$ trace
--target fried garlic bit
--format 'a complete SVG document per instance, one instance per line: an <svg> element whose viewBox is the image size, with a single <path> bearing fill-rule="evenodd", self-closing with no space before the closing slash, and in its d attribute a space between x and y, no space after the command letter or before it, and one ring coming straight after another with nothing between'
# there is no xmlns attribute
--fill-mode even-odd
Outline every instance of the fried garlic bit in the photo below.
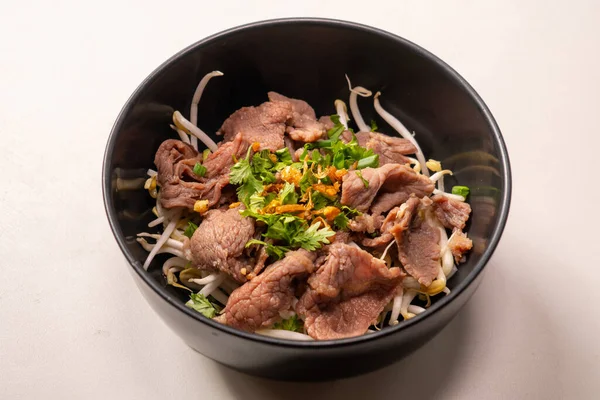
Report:
<svg viewBox="0 0 600 400"><path fill-rule="evenodd" d="M296 185L297 186L299 186L300 181L302 178L302 172L299 170L290 166L287 166L281 170L280 175L282 180L288 183L292 183Z"/></svg>
<svg viewBox="0 0 600 400"><path fill-rule="evenodd" d="M194 207L194 211L199 213L202 214L208 211L209 205L209 201L207 200L199 200L195 202Z"/></svg>

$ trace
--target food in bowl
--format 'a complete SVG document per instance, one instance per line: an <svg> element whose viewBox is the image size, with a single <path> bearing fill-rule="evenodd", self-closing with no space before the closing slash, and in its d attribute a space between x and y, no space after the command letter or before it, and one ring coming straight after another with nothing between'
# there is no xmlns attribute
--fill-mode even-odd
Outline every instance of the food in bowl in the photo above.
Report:
<svg viewBox="0 0 600 400"><path fill-rule="evenodd" d="M374 109L401 137L389 136L378 131L376 120L366 125L358 107L357 96L372 97L370 90L349 85L349 104L356 131L352 128L344 101L335 100L336 115L318 117L307 102L269 91L267 101L257 106L242 107L225 120L217 134L224 137L218 145L200 129L197 119L198 107L203 91L210 79L223 74L214 70L200 81L192 99L189 120L175 110L172 128L180 138L164 140L155 154L156 170L149 170L145 187L156 200L155 219L147 225L162 230L157 233L140 232L137 240L149 253L143 267L147 269L158 253L173 254L161 267L169 284L191 292L187 305L207 317L236 328L278 338L298 340L327 340L358 336L400 323L426 311L430 297L450 292L446 284L473 244L464 231L472 209L466 201L470 189L455 185L449 194L444 189L444 175L452 173L435 160L427 160L414 136L396 118L383 109L379 101L380 93L374 94Z"/></svg>

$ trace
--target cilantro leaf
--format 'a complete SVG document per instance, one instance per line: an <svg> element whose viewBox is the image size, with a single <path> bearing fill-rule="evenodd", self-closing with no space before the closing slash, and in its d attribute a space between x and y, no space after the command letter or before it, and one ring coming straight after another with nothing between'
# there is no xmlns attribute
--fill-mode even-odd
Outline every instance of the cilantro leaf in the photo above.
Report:
<svg viewBox="0 0 600 400"><path fill-rule="evenodd" d="M358 210L351 208L347 206L341 206L341 213L337 215L334 219L334 224L338 229L343 230L347 229L348 224L350 219L356 216L362 214Z"/></svg>
<svg viewBox="0 0 600 400"><path fill-rule="evenodd" d="M208 318L214 318L217 312L220 311L216 305L212 303L203 295L199 293L198 294L192 293L189 301L184 304L190 308L195 310L203 315Z"/></svg>
<svg viewBox="0 0 600 400"><path fill-rule="evenodd" d="M189 238L191 238L198 227L197 225L190 221L184 232L184 235Z"/></svg>
<svg viewBox="0 0 600 400"><path fill-rule="evenodd" d="M340 213L335 217L333 222L336 227L341 230L345 230L346 229L349 222L349 218L344 214L346 213Z"/></svg>
<svg viewBox="0 0 600 400"><path fill-rule="evenodd" d="M208 169L201 164L197 162L193 168L193 171L195 175L202 177L206 174L207 170Z"/></svg>
<svg viewBox="0 0 600 400"><path fill-rule="evenodd" d="M242 160L241 160L232 167L230 173L230 182L233 184L238 185L237 192L239 199L248 207L251 196L258 192L262 192L263 186L261 182L253 176L252 167L247 158Z"/></svg>
<svg viewBox="0 0 600 400"><path fill-rule="evenodd" d="M258 193L253 193L249 198L248 205L247 203L247 208L253 211L257 211L262 208L267 204L266 202L266 198L262 196Z"/></svg>
<svg viewBox="0 0 600 400"><path fill-rule="evenodd" d="M335 233L330 229L326 227L318 229L319 224L312 224L306 231L300 232L292 238L292 245L298 245L306 250L313 251L319 248L324 244L329 244L329 240L326 238L333 236Z"/></svg>
<svg viewBox="0 0 600 400"><path fill-rule="evenodd" d="M279 194L279 198L281 202L281 204L285 205L286 204L297 204L298 200L298 196L296 193L296 188L294 184L292 183L285 183L284 187L283 188L280 192Z"/></svg>
<svg viewBox="0 0 600 400"><path fill-rule="evenodd" d="M290 247L274 245L266 242L255 239L251 239L246 243L245 248L249 247L252 245L264 245L266 251L268 255L273 257L278 260L283 258L286 255L284 254L290 250Z"/></svg>
<svg viewBox="0 0 600 400"><path fill-rule="evenodd" d="M375 132L379 129L378 128L377 124L375 120L371 120L370 125L370 130L371 132Z"/></svg>
<svg viewBox="0 0 600 400"><path fill-rule="evenodd" d="M283 320L274 324L272 329L279 329L297 332L303 333L303 324L302 320L298 319L297 315L295 315L290 318Z"/></svg>
<svg viewBox="0 0 600 400"><path fill-rule="evenodd" d="M258 153L255 153L252 159L252 170L254 175L265 184L269 184L275 182L275 176L271 170L275 165L273 161L270 157L270 153L268 150L264 150Z"/></svg>
<svg viewBox="0 0 600 400"><path fill-rule="evenodd" d="M293 163L293 159L291 154L288 148L286 147L275 151L275 154L278 160L274 167L276 171L279 171L287 166L291 165Z"/></svg>
<svg viewBox="0 0 600 400"><path fill-rule="evenodd" d="M317 180L313 173L311 169L307 169L304 174L300 180L299 185L302 192L306 192L306 190L314 184L317 183Z"/></svg>

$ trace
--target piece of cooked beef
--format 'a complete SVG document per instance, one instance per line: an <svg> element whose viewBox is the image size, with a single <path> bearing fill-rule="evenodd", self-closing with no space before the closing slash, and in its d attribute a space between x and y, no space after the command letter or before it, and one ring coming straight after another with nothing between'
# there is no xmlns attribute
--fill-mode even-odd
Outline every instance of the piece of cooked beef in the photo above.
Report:
<svg viewBox="0 0 600 400"><path fill-rule="evenodd" d="M432 197L434 212L440 222L448 229L464 229L467 221L471 212L471 207L468 203L456 200L443 195L435 195Z"/></svg>
<svg viewBox="0 0 600 400"><path fill-rule="evenodd" d="M283 138L286 127L286 121L290 120L293 114L291 102L269 102L264 103L257 107L244 107L234 112L223 124L217 134L224 135L224 142L232 141L239 132L243 133L244 140L249 144L256 142L260 144L260 150L267 149L273 151L283 148L284 144Z"/></svg>
<svg viewBox="0 0 600 400"><path fill-rule="evenodd" d="M405 270L420 283L425 286L428 287L437 276L441 267L440 260L440 248L439 244L440 236L440 232L438 228L432 224L426 216L427 212L426 208L430 207L431 201L429 198L422 199L419 208L412 213L410 224L396 224L390 229L390 233L394 236L398 247L398 252L399 258Z"/></svg>
<svg viewBox="0 0 600 400"><path fill-rule="evenodd" d="M348 206L353 207L362 212L366 212L371 207L373 215L379 215L406 201L412 193L419 197L423 197L430 194L434 188L434 184L426 177L417 173L407 166L398 164L387 164L378 168L367 168L360 170L362 177L369 183L367 188L362 180L355 171L351 171L343 177L341 203Z"/></svg>
<svg viewBox="0 0 600 400"><path fill-rule="evenodd" d="M416 172L410 168L404 165L394 164L385 164L382 168L388 167L391 171L385 180L378 193L371 207L372 213L376 215L387 211L396 206L401 204L407 200L411 194L415 194L417 197L422 198L431 194L435 187L429 178Z"/></svg>
<svg viewBox="0 0 600 400"><path fill-rule="evenodd" d="M464 254L472 249L473 245L472 240L468 238L466 234L459 229L455 229L450 241L449 240L448 246L455 259L456 263L463 262L464 260Z"/></svg>
<svg viewBox="0 0 600 400"><path fill-rule="evenodd" d="M268 92L268 97L271 102L287 102L291 104L292 110L292 116L287 122L288 126L286 131L293 140L305 142L313 142L322 138L326 131L324 125L316 119L316 115L313 108L309 104L302 100L289 98L275 92Z"/></svg>
<svg viewBox="0 0 600 400"><path fill-rule="evenodd" d="M279 312L290 309L296 288L296 280L313 272L316 253L300 249L300 250L288 252L285 258L267 267L264 272L246 283L234 291L230 296L222 315L216 318L217 321L247 331L254 331L258 329L268 327L281 320Z"/></svg>
<svg viewBox="0 0 600 400"><path fill-rule="evenodd" d="M333 121L332 121L330 116L323 116L318 119L318 121L323 125L326 130L330 130L331 129L335 126Z"/></svg>
<svg viewBox="0 0 600 400"><path fill-rule="evenodd" d="M242 254L246 244L253 236L255 228L253 219L242 217L240 213L240 207L228 209L217 209L208 211L203 220L190 239L184 243L184 251L186 256L196 268L211 270L219 270L227 273L239 282L245 282L247 273L253 272L253 262Z"/></svg>
<svg viewBox="0 0 600 400"><path fill-rule="evenodd" d="M409 162L407 155L416 153L416 147L408 140L403 138L393 137L371 131L369 140L366 142L365 147L372 150L379 155L379 165L382 166L388 164L405 164Z"/></svg>
<svg viewBox="0 0 600 400"><path fill-rule="evenodd" d="M169 139L162 143L156 153L154 161L158 171L157 180L160 187L160 197L161 205L165 208L184 207L192 210L197 200L208 200L210 207L217 203L221 196L221 191L229 182L228 176L215 176L211 179L194 174L193 169L195 164L202 161L201 155L192 147L179 140Z"/></svg>
<svg viewBox="0 0 600 400"><path fill-rule="evenodd" d="M399 268L388 268L384 262L355 246L338 243L328 246L326 256L319 259L318 270L308 278L308 287L296 305L296 312L304 319L307 332L312 338L324 340L350 337L364 334L394 296L401 284L402 272Z"/></svg>
<svg viewBox="0 0 600 400"><path fill-rule="evenodd" d="M391 232L392 228L397 226L396 231L400 230L403 231L407 229L412 219L414 212L421 203L418 197L412 195L409 199L399 207L394 208L389 212L380 228L380 236L373 238L366 238L362 240L362 244L367 247L377 247L389 244L394 238Z"/></svg>
<svg viewBox="0 0 600 400"><path fill-rule="evenodd" d="M244 135L242 133L238 133L232 141L221 144L215 152L210 154L203 163L203 166L208 169L205 175L208 178L212 178L217 176L228 175L230 171L230 169L235 163L234 159L238 159L244 157L248 149L249 145L248 141L244 139Z"/></svg>
<svg viewBox="0 0 600 400"><path fill-rule="evenodd" d="M376 216L365 213L357 216L350 220L348 224L349 229L354 232L366 232L371 234L376 231L380 229L384 221L384 217L381 215Z"/></svg>
<svg viewBox="0 0 600 400"><path fill-rule="evenodd" d="M393 137L383 134L375 132L359 132L355 134L358 144L362 147L373 150L374 153L379 155L379 166L390 164L405 164L409 162L407 155L416 153L416 147L408 140L403 138ZM344 131L341 137L346 142L352 141L352 133L349 131Z"/></svg>

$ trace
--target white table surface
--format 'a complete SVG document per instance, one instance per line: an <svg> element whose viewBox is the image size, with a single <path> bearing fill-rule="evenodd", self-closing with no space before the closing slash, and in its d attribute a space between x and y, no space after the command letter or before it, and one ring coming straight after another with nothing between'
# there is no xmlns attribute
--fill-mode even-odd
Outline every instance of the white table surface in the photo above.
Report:
<svg viewBox="0 0 600 400"><path fill-rule="evenodd" d="M494 1L374 1L286 1L92 2L4 2L0 14L0 276L0 399L204 399L349 398L588 399L600 397L600 264L598 260L598 172L600 89L600 3L594 0L571 2L502 0ZM270 382L233 372L188 349L157 317L136 289L105 219L101 196L101 161L107 137L115 117L132 91L157 65L182 48L210 34L246 22L282 16L322 16L353 20L389 30L420 44L448 62L471 83L489 105L504 134L512 161L514 186L510 219L481 288L462 312L435 340L402 362L364 377L323 384L295 384Z"/></svg>

